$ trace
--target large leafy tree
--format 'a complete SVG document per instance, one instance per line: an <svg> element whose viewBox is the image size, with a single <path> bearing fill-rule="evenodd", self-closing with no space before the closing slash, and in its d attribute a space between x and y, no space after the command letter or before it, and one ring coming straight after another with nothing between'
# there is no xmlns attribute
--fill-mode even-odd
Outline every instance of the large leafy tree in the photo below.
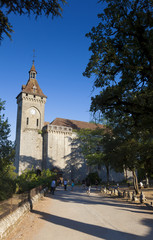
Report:
<svg viewBox="0 0 153 240"><path fill-rule="evenodd" d="M95 113L98 111L108 119L116 133L115 135L116 143L115 154L116 152L116 167L121 167L124 165L130 169L134 175L134 179L136 182L135 169L144 166L146 172L151 175L152 171L152 149L153 121L153 104L152 100L153 96L153 47L152 43L153 37L153 0L100 0L101 3L105 3L106 7L102 13L98 15L100 20L98 26L93 28L87 35L91 40L91 45L89 49L92 52L91 57L84 73L87 77L95 76L94 86L99 89L99 94L92 98L91 107L91 111Z"/></svg>
<svg viewBox="0 0 153 240"><path fill-rule="evenodd" d="M152 100L153 96L153 18L153 0L102 0L99 2L105 2L107 5L103 13L99 14L100 22L97 27L93 27L91 32L86 35L91 39L91 45L89 49L92 53L91 57L84 73L84 75L88 77L95 76L94 86L100 89L100 93L92 98L91 111L95 112L99 110L108 117L111 118L114 113L119 114L123 118L132 117L134 126L142 128L152 128L153 118L153 104Z"/></svg>
<svg viewBox="0 0 153 240"><path fill-rule="evenodd" d="M9 14L12 13L22 15L28 15L32 14L36 17L37 17L43 14L48 17L49 16L51 15L52 17L57 16L61 16L62 10L62 4L66 3L66 1L64 0L0 0L0 42L3 38L3 34L5 34L9 37L11 38L11 34L13 31L13 30L12 26L8 19Z"/></svg>

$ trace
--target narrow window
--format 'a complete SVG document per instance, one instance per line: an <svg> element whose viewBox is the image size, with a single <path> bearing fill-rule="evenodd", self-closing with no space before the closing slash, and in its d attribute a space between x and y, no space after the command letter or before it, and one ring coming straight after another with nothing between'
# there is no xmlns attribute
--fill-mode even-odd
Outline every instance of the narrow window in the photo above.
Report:
<svg viewBox="0 0 153 240"><path fill-rule="evenodd" d="M34 94L34 99L36 97Z"/></svg>
<svg viewBox="0 0 153 240"><path fill-rule="evenodd" d="M29 123L29 118L27 118L27 126Z"/></svg>
<svg viewBox="0 0 153 240"><path fill-rule="evenodd" d="M26 96L28 96L28 93L26 93Z"/></svg>
<svg viewBox="0 0 153 240"><path fill-rule="evenodd" d="M37 126L38 128L39 120L38 118L36 124Z"/></svg>

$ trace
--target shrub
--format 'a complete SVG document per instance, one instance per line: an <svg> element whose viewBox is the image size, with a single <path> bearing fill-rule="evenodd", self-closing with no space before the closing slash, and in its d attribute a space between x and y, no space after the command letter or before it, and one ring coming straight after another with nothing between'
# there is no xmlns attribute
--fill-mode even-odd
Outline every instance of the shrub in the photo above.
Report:
<svg viewBox="0 0 153 240"><path fill-rule="evenodd" d="M95 184L96 179L97 180L99 184L101 181L101 179L99 177L98 172L93 172L95 173L89 173L86 178L86 180L89 179L91 183L91 184Z"/></svg>
<svg viewBox="0 0 153 240"><path fill-rule="evenodd" d="M33 169L31 170L25 170L21 175L17 177L16 182L16 192L19 193L20 193L31 190L31 189L41 185L41 186L46 187L50 187L50 184L52 180L53 177L54 179L56 174L52 172L48 169L47 170L43 170L40 175L37 175L36 171Z"/></svg>
<svg viewBox="0 0 153 240"><path fill-rule="evenodd" d="M15 167L11 164L12 165L9 165L5 168L3 172L0 172L0 201L10 198L15 192L16 186L16 180L15 182L16 175L14 171Z"/></svg>

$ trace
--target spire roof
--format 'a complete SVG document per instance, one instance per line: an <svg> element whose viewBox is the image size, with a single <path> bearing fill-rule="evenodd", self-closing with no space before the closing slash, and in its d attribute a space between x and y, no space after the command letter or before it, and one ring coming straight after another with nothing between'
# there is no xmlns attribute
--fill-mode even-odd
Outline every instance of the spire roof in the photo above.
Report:
<svg viewBox="0 0 153 240"><path fill-rule="evenodd" d="M34 65L34 61L33 59L33 63L31 68L30 71L35 71L37 73Z"/></svg>
<svg viewBox="0 0 153 240"><path fill-rule="evenodd" d="M45 98L48 96L44 95L44 94L41 89L35 77L33 78L32 76L31 78L29 73L29 78L29 79L26 85L22 85L22 93L25 93L34 95L42 97L46 97ZM29 72L30 73L31 73L31 71L35 71L33 72L37 73L34 65L34 61L33 60L33 64ZM35 75L36 77L36 74Z"/></svg>
<svg viewBox="0 0 153 240"><path fill-rule="evenodd" d="M24 93L36 95L43 97L47 97L42 91L36 79L32 79L30 78L27 83L27 84L22 86L22 92Z"/></svg>

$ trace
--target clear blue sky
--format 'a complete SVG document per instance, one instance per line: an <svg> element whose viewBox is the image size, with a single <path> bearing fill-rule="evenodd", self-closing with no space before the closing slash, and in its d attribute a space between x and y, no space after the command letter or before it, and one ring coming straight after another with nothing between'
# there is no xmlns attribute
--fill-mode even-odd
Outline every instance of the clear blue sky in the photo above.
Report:
<svg viewBox="0 0 153 240"><path fill-rule="evenodd" d="M16 97L21 91L21 86L27 83L28 79L28 72L32 65L33 53L33 49L35 49L35 67L37 71L37 80L44 94L48 96L45 108L45 121L51 122L57 117L75 120L90 121L91 119L91 115L89 111L91 101L92 89L94 79L88 79L82 76L90 56L88 49L90 45L90 40L84 36L89 32L93 26L97 25L99 21L97 15L98 13L102 12L102 3L99 4L97 0L68 0L68 5L65 6L63 10L63 18L58 17L53 19L42 16L36 20L32 17L12 15L9 16L9 20L13 26L14 32L12 35L12 42L6 35L0 46L0 98L6 101L5 109L5 114L11 126L11 140L15 140L17 106L16 101Z"/></svg>

